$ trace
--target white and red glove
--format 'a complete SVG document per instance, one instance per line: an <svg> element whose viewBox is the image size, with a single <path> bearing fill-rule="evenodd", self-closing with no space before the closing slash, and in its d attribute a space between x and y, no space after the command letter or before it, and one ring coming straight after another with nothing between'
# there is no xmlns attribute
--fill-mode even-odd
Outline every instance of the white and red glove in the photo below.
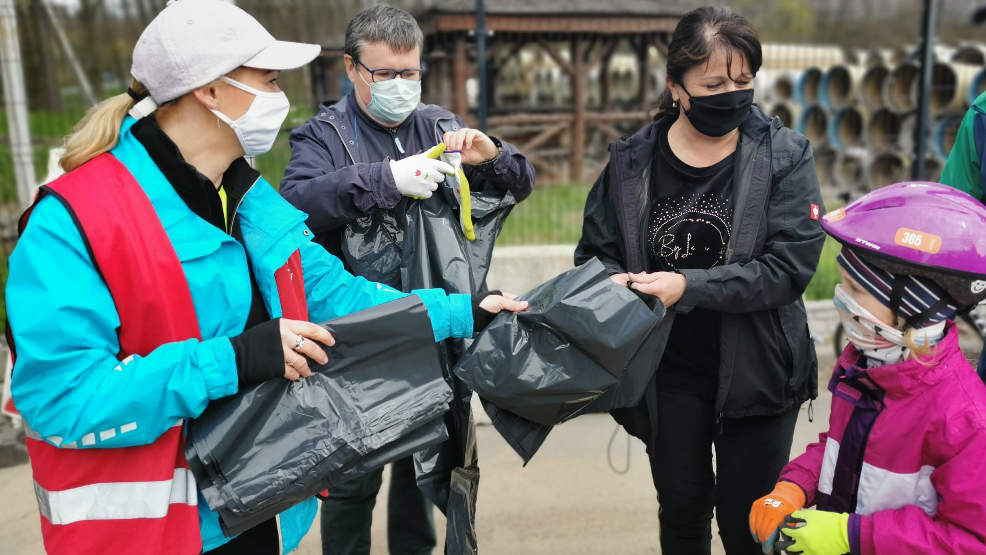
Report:
<svg viewBox="0 0 986 555"><path fill-rule="evenodd" d="M420 199L430 198L440 183L444 181L447 175L452 175L456 172L453 167L445 162L429 157L429 151L399 160L394 160L389 163L398 190L402 195Z"/></svg>

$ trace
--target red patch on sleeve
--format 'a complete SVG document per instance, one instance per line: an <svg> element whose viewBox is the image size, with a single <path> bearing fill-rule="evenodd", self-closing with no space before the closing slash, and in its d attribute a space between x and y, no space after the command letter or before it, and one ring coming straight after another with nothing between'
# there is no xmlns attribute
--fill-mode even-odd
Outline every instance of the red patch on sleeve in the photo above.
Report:
<svg viewBox="0 0 986 555"><path fill-rule="evenodd" d="M816 221L819 219L820 211L820 207L816 204L810 204L810 218Z"/></svg>

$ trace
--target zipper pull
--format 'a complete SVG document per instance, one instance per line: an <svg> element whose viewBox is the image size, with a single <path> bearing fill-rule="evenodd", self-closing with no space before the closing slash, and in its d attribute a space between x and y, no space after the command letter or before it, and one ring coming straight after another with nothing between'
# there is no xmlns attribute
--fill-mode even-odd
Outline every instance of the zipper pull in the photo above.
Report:
<svg viewBox="0 0 986 555"><path fill-rule="evenodd" d="M394 138L394 142L400 154L403 155L405 154L405 149L404 149L398 136L397 136L395 132L393 136Z"/></svg>

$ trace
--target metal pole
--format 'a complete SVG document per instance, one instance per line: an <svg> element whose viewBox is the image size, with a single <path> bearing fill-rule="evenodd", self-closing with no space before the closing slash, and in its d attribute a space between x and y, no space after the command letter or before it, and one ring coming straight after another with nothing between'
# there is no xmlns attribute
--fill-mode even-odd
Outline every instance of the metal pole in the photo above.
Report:
<svg viewBox="0 0 986 555"><path fill-rule="evenodd" d="M60 21L51 6L49 0L40 0L52 24L61 47L69 62L78 82L85 101L91 106L95 105L98 101L87 76L86 76L64 31Z"/></svg>
<svg viewBox="0 0 986 555"><path fill-rule="evenodd" d="M487 36L486 25L485 0L476 0L476 28L477 50L477 59L479 76L478 121L479 130L485 133L487 129L488 103L488 72L486 56L486 44Z"/></svg>
<svg viewBox="0 0 986 555"><path fill-rule="evenodd" d="M21 58L14 0L0 0L0 69L2 76L5 103L18 198L21 207L26 208L33 200L37 185L33 163L33 153L30 136L24 76Z"/></svg>
<svg viewBox="0 0 986 555"><path fill-rule="evenodd" d="M933 57L933 26L936 19L935 6L935 0L924 0L924 5L922 25L922 43L920 67L920 74L917 122L915 133L915 158L912 168L912 178L916 180L924 179L926 175L925 155L927 150L927 139L929 124L929 96L931 84Z"/></svg>

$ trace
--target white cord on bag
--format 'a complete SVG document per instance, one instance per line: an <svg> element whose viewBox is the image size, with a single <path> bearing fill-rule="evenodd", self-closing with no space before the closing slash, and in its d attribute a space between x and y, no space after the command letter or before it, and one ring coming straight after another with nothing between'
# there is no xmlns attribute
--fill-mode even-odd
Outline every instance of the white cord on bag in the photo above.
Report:
<svg viewBox="0 0 986 555"><path fill-rule="evenodd" d="M618 470L613 462L612 451L615 440L619 431L622 427L621 425L617 424L614 429L609 440L607 448L607 461L610 468L615 474L624 475L628 473L630 469L631 451L631 439L629 434L626 434L626 467L622 470Z"/></svg>

